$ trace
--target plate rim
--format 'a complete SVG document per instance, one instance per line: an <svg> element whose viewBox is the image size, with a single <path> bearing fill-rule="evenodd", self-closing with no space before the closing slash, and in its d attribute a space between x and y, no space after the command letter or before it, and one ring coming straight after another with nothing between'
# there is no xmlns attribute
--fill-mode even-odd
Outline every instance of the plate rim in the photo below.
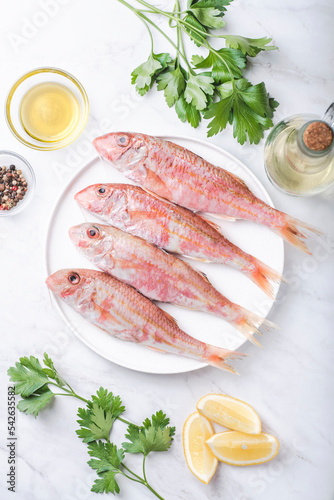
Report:
<svg viewBox="0 0 334 500"><path fill-rule="evenodd" d="M181 370L178 367L177 371L150 371L146 368L142 369L134 367L129 364L112 359L94 345L88 340L82 337L72 325L60 307L60 302L57 296L52 295L55 306L63 320L72 333L91 350L108 361L122 367L143 373L159 375L169 375L187 373L197 371L210 365L193 359L195 366ZM183 142L183 140L198 143L204 146L208 146L219 153L225 155L247 172L255 183L263 190L266 196L266 202L275 209L274 204L268 192L261 182L251 170L238 158L223 148L205 140L185 135L169 135L165 134L161 135L156 134L156 137L172 142L175 140ZM59 204L64 194L71 185L79 177L83 170L89 168L90 164L97 160L99 157L98 153L93 153L85 162L83 165L78 168L68 180L57 197L48 218L46 233L44 240L44 266L48 277L50 270L49 271L48 251L52 225ZM283 272L285 261L285 249L284 242L282 242L282 270ZM265 317L270 313L275 301L273 301ZM238 348L242 347L247 341L246 339ZM282 281L280 281L277 291L277 295ZM217 165L220 168L224 168Z"/></svg>

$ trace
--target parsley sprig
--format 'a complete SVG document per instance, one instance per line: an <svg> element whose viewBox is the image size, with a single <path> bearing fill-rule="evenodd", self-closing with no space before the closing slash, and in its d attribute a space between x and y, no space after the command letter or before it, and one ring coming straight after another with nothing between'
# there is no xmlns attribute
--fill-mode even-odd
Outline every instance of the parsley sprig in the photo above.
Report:
<svg viewBox="0 0 334 500"><path fill-rule="evenodd" d="M176 0L172 12L165 11L143 0L135 0L145 8L136 8L125 0L118 0L142 20L147 28L151 41L151 51L148 59L132 71L132 82L141 96L145 95L156 82L157 89L164 92L166 102L169 107L175 106L175 110L180 120L196 128L203 118L211 120L208 126L208 136L214 135L224 130L229 122L233 127L233 134L241 145L248 139L250 143L258 143L263 136L263 132L273 125L271 118L278 104L274 99L270 98L264 83L253 85L245 78L243 73L249 58L254 58L259 52L273 50L278 48L270 44L272 38L264 37L255 39L234 35L216 34L215 30L220 30L225 24L223 18L227 7L233 0L188 0L185 10L181 10L180 1ZM154 54L154 43L151 27L158 31L172 46L174 55L167 52ZM194 54L190 62L187 57L183 41L183 35L188 36L196 45L209 51L206 57ZM150 18L159 14L168 19L169 27L176 30L177 36L176 44L165 31ZM210 37L224 40L226 46L216 50L208 41Z"/></svg>
<svg viewBox="0 0 334 500"><path fill-rule="evenodd" d="M57 371L50 357L45 352L42 364L35 356L21 357L14 367L9 368L8 373L10 379L15 385L16 394L22 395L17 407L20 411L36 416L57 396L72 396L86 403L85 408L79 408L77 412L79 428L76 432L78 436L87 446L90 457L88 464L96 472L98 477L92 487L92 491L98 493L120 493L120 488L115 476L123 476L132 481L142 484L152 492L157 498L164 500L148 482L146 472L146 458L152 452L167 451L172 444L175 428L169 425L169 419L161 410L152 415L151 418L146 418L141 425L137 425L123 418L125 408L120 397L101 387L88 400L76 393ZM127 425L125 440L119 448L109 440L113 425L117 419ZM126 453L143 455L142 470L142 476L131 470L125 462ZM57 387L56 391L51 389Z"/></svg>

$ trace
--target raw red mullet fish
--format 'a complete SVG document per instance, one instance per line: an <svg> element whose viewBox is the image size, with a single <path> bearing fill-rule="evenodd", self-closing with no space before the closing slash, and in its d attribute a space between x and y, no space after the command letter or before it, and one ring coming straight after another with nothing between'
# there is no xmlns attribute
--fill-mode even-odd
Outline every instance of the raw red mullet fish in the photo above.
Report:
<svg viewBox="0 0 334 500"><path fill-rule="evenodd" d="M207 363L224 370L235 372L225 361L242 355L242 354L207 344L191 337L178 327L175 320L152 302L130 286L100 271L81 269L64 269L56 272L47 278L46 282L49 288L67 304L89 321L119 339L137 343L156 349L176 354L180 354Z"/></svg>
<svg viewBox="0 0 334 500"><path fill-rule="evenodd" d="M279 283L282 277L279 273L252 256L243 251L223 236L218 230L205 220L191 211L150 194L137 186L125 184L96 184L88 187L75 195L76 201L84 208L102 220L122 230L144 239L170 252L188 256L195 259L225 264L244 273L251 279L271 297L274 297L274 284Z"/></svg>
<svg viewBox="0 0 334 500"><path fill-rule="evenodd" d="M176 144L159 138L137 133L127 133L122 132L107 134L95 139L93 143L99 154L129 178L146 189L162 197L192 210L209 213L230 218L240 218L266 225L296 247L310 254L310 252L305 242L306 237L303 230L319 233L313 227L271 207L252 193L243 180L222 168L213 165L194 153Z"/></svg>
<svg viewBox="0 0 334 500"><path fill-rule="evenodd" d="M69 232L71 240L79 251L83 253L87 258L103 271L132 286L148 298L214 314L234 325L247 339L254 343L259 344L253 337L251 333L258 333L257 328L262 324L266 326L273 326L273 324L227 299L219 291L215 289L204 274L195 270L188 264L142 239L113 227L94 223L85 223L71 228Z"/></svg>

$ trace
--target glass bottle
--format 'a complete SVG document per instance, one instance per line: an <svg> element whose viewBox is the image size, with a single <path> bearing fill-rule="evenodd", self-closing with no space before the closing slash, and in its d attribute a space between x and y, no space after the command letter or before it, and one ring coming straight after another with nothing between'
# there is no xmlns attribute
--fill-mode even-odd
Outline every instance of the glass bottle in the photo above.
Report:
<svg viewBox="0 0 334 500"><path fill-rule="evenodd" d="M275 186L291 195L300 196L309 196L318 194L326 190L334 181L334 135L333 131L334 119L334 103L332 103L322 119L314 115L302 114L289 117L277 124L271 131L267 139L264 152L265 168L269 179Z"/></svg>

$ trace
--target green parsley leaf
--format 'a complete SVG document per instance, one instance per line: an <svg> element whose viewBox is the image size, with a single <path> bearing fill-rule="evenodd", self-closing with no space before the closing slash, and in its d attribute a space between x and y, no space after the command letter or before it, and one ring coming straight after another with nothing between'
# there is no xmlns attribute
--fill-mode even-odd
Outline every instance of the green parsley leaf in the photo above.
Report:
<svg viewBox="0 0 334 500"><path fill-rule="evenodd" d="M178 99L184 90L186 85L184 76L180 68L178 66L175 70L171 71L167 71L162 73L157 77L158 85L158 90L164 90L164 94L168 106L172 107Z"/></svg>
<svg viewBox="0 0 334 500"><path fill-rule="evenodd" d="M10 380L15 383L16 394L21 394L22 397L27 397L48 383L48 377L43 371L43 369L38 359L31 355L30 358L26 357L21 357L14 367L9 368L8 373Z"/></svg>
<svg viewBox="0 0 334 500"><path fill-rule="evenodd" d="M125 410L125 409L119 396L114 396L112 392L109 392L101 387L97 392L97 396L93 395L90 401L88 401L86 409L80 407L77 414L79 418L78 422L81 427L76 432L83 441L87 443L100 439L108 439L114 422Z"/></svg>
<svg viewBox="0 0 334 500"><path fill-rule="evenodd" d="M231 80L231 74L234 79L238 79L242 77L241 69L245 68L246 64L246 58L240 50L230 49L226 47L215 52L210 52L206 59L199 57L201 56L194 56L192 61L195 61L196 68L208 68L212 67L212 77L216 83L223 83Z"/></svg>
<svg viewBox="0 0 334 500"><path fill-rule="evenodd" d="M214 91L214 87L213 85L214 81L211 77L199 74L197 75L190 75L188 80L184 94L185 99L187 103L192 104L198 111L205 109L207 106L207 99L206 95L213 95Z"/></svg>
<svg viewBox="0 0 334 500"><path fill-rule="evenodd" d="M193 66L197 67L197 65L201 63L201 62L205 60L205 57L195 54L192 57L191 62ZM208 67L207 65L206 67Z"/></svg>
<svg viewBox="0 0 334 500"><path fill-rule="evenodd" d="M110 411L115 419L119 417L125 410L125 408L122 404L120 396L114 396L112 392L110 392L106 389L100 387L97 391L96 396L92 395L91 399L100 406L106 411Z"/></svg>
<svg viewBox="0 0 334 500"><path fill-rule="evenodd" d="M192 14L188 14L184 17L184 21L190 25L191 26L184 25L184 28L187 33L197 46L201 46L202 44L205 40L207 36L207 30ZM192 28L195 28L201 31L199 32Z"/></svg>
<svg viewBox="0 0 334 500"><path fill-rule="evenodd" d="M241 36L229 35L224 35L226 42L226 46L236 49L240 49L244 55L247 55L251 57L255 57L260 51L276 50L278 47L272 45L268 47L268 45L272 40L272 38L264 37L255 39L251 38L246 38Z"/></svg>
<svg viewBox="0 0 334 500"><path fill-rule="evenodd" d="M44 358L43 360L44 364L49 368L43 368L43 372L50 378L55 380L60 387L65 387L63 386L67 385L63 378L61 377L55 368L52 360L48 355L47 353L44 353Z"/></svg>
<svg viewBox="0 0 334 500"><path fill-rule="evenodd" d="M141 428L132 424L128 426L127 433L125 436L130 442L126 442L122 443L124 450L129 453L141 453L146 456L153 451L167 451L170 447L173 440L173 436L175 433L175 428L168 426L169 420L163 412L159 410L151 419L146 418Z"/></svg>
<svg viewBox="0 0 334 500"><path fill-rule="evenodd" d="M279 105L278 101L277 101L273 98L269 97L268 118L272 118L276 109Z"/></svg>
<svg viewBox="0 0 334 500"><path fill-rule="evenodd" d="M175 109L178 116L182 122L189 122L192 127L197 128L201 120L201 113L193 106L187 103L184 97L184 94L182 94L175 104Z"/></svg>
<svg viewBox="0 0 334 500"><path fill-rule="evenodd" d="M109 439L110 432L115 419L110 412L106 411L102 408L97 403L93 403L91 411L91 417L90 430L91 430L95 440L100 439Z"/></svg>
<svg viewBox="0 0 334 500"><path fill-rule="evenodd" d="M273 125L271 119L273 111L276 101L270 102L265 86L263 82L253 86L246 79L235 80L235 86L230 82L225 83L218 87L221 98L218 102L211 103L208 108L205 114L205 118L213 118L208 127L209 131L207 135L211 136L217 133L226 127L227 121L233 124L233 134L237 139L240 144L244 143L248 136L250 143L258 143L263 136L263 131L269 128Z"/></svg>
<svg viewBox="0 0 334 500"><path fill-rule="evenodd" d="M188 9L199 4L206 5L209 7L213 7L218 10L220 11L221 15L224 15L226 8L224 8L230 4L232 0L206 0L206 2L203 2L203 0L188 0L188 5L187 7Z"/></svg>
<svg viewBox="0 0 334 500"><path fill-rule="evenodd" d="M76 432L79 438L83 439L83 442L88 443L94 441L98 439L109 439L109 437L114 420L115 420L110 413L103 410L100 406L95 403L93 403L88 411L80 407L77 414L79 418L78 422L80 426L80 429L76 430Z"/></svg>
<svg viewBox="0 0 334 500"><path fill-rule="evenodd" d="M32 414L36 417L41 409L48 405L48 404L54 396L54 393L46 386L44 386L39 389L32 395L26 398L21 399L18 403L17 407L19 411L24 412L27 414Z"/></svg>
<svg viewBox="0 0 334 500"><path fill-rule="evenodd" d="M152 415L152 421L148 418L144 419L143 425L145 428L149 428L152 424L155 428L159 428L163 429L169 425L170 421L170 420L162 410L158 410L155 414ZM169 427L171 437L175 434L175 427Z"/></svg>
<svg viewBox="0 0 334 500"><path fill-rule="evenodd" d="M136 85L136 89L140 95L146 94L153 84L155 79L159 73L165 69L171 60L170 54L166 53L157 54L151 53L147 61L146 61L140 65L131 73L132 77L131 83Z"/></svg>
<svg viewBox="0 0 334 500"><path fill-rule="evenodd" d="M124 451L121 449L117 449L117 447L111 443L104 443L101 441L89 443L88 447L89 451L88 452L90 456L95 457L88 461L88 465L97 472L99 479L95 480L91 491L98 493L108 493L110 492L114 494L120 492L119 486L115 478L117 474L122 473L121 464L124 458Z"/></svg>
<svg viewBox="0 0 334 500"><path fill-rule="evenodd" d="M208 28L213 28L218 29L224 27L225 23L222 19L221 15L222 15L221 11L215 7L216 2L213 0L201 0L192 4L192 6L187 10L192 13L202 25Z"/></svg>
<svg viewBox="0 0 334 500"><path fill-rule="evenodd" d="M210 137L217 134L225 128L228 122L230 122L231 118L233 103L233 96L232 91L225 99L223 98L218 101L219 102L214 102L209 105L208 110L204 114L204 118L208 119L213 118L213 120L209 123L208 128L208 137Z"/></svg>

